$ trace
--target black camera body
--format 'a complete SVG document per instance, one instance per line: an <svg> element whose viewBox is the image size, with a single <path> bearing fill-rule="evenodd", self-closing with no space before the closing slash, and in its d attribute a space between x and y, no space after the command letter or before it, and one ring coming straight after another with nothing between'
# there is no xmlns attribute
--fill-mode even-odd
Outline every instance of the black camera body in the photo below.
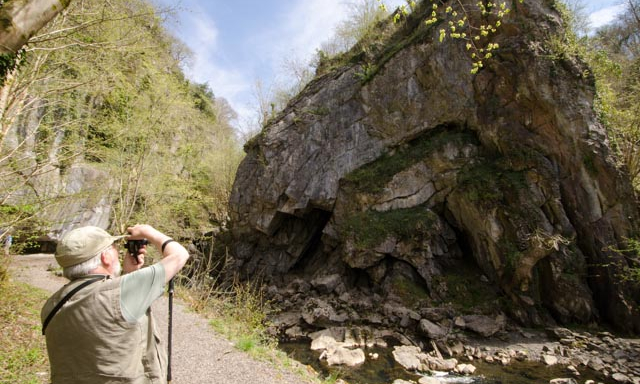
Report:
<svg viewBox="0 0 640 384"><path fill-rule="evenodd" d="M139 251L141 248L149 243L147 239L142 239L138 240L130 240L126 241L126 247L129 253L132 257L136 258L137 263L141 262L140 261L138 257L139 253Z"/></svg>

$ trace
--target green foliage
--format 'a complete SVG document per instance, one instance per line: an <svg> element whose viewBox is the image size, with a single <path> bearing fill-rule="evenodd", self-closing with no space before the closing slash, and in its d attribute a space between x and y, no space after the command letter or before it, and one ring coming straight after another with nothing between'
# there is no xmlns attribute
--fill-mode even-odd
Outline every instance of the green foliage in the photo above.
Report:
<svg viewBox="0 0 640 384"><path fill-rule="evenodd" d="M10 250L14 254L18 254L24 251L32 248L37 244L37 240L45 234L43 230L38 230L34 228L45 228L48 223L37 218L36 215L40 206L38 205L14 205L6 204L0 206L0 223L3 223L1 229L6 230L13 238L13 243ZM0 263L0 281L5 277L6 267L8 267L8 259ZM4 242L5 237L3 235L0 239L0 243Z"/></svg>
<svg viewBox="0 0 640 384"><path fill-rule="evenodd" d="M362 1L349 3L350 8L346 17L336 28L334 32L334 36L327 42L323 44L317 58L321 60L329 56L334 56L347 51L361 40L374 33L376 29L376 25L384 20L389 14L385 7L379 5L380 0L366 0Z"/></svg>
<svg viewBox="0 0 640 384"><path fill-rule="evenodd" d="M40 101L38 112L43 114L37 126L29 125L30 132L19 138L28 143L30 135L36 139L34 165L29 158L29 152L3 146L0 167L4 179L2 189L20 197L19 204L33 205L41 217L56 216L60 209L50 205L64 206L71 199L78 201L86 198L88 207L105 198L113 203L113 230L121 232L133 222L151 222L162 230L169 231L179 237L195 237L217 225L227 217L226 206L236 168L243 155L230 121L236 116L224 99L217 99L206 84L195 84L187 81L182 73L180 52L185 49L163 28L163 14L146 0L116 0L105 4L98 2L72 2L63 18L56 18L41 34L48 37L30 44L37 48L29 52L25 66L19 70L12 86L24 86L30 98ZM84 183L82 191L69 194L60 188L55 188L34 175L64 173L82 163L89 163L102 174L92 183ZM32 120L28 110L17 109L17 119ZM27 143L20 148L29 149ZM27 184L32 191L25 191Z"/></svg>
<svg viewBox="0 0 640 384"><path fill-rule="evenodd" d="M441 275L434 277L434 285L440 286L439 291L445 294L439 299L444 303L450 303L455 309L465 313L494 313L498 303L498 295L493 286L489 283L482 281L477 268L466 263L456 266L455 271L446 271Z"/></svg>
<svg viewBox="0 0 640 384"><path fill-rule="evenodd" d="M513 275L522 258L523 254L521 250L517 246L515 243L507 239L501 238L499 242L499 246L503 256L504 264L503 269L504 281L509 280Z"/></svg>
<svg viewBox="0 0 640 384"><path fill-rule="evenodd" d="M366 83L371 80L378 70L377 66L375 66L369 63L367 63L362 66L362 70L356 74L362 82L362 83Z"/></svg>
<svg viewBox="0 0 640 384"><path fill-rule="evenodd" d="M472 62L471 74L476 74L483 66L483 61L492 58L494 51L499 50L499 44L491 42L491 36L495 34L505 18L512 11L507 1L479 1L470 4L459 0L429 0L422 3L427 12L422 13L425 25L429 27L445 24L439 28L438 39L441 44L446 38L463 40ZM393 22L397 23L407 20L409 15L409 10L413 11L417 8L415 1L407 1L407 6L401 6L393 16ZM386 8L382 2L381 7ZM518 0L521 4L524 0Z"/></svg>
<svg viewBox="0 0 640 384"><path fill-rule="evenodd" d="M365 77L362 77L363 84L372 79L384 65L392 59L397 53L419 41L424 40L432 31L435 26L427 26L415 23L419 15L408 14L406 19L402 24L400 31L405 33L394 33L388 37L384 24L380 24L377 30L364 37L362 41L349 52L352 56L350 60L355 61L361 57L368 58L369 62L365 65L367 69Z"/></svg>
<svg viewBox="0 0 640 384"><path fill-rule="evenodd" d="M566 32L561 36L552 37L548 46L554 60L568 60L585 59L590 69L581 73L582 77L595 80L597 95L594 104L600 119L607 129L611 147L614 151L619 164L627 170L636 190L640 190L640 152L637 147L640 142L640 123L638 105L640 105L640 72L638 63L640 62L640 24L634 15L640 3L636 0L625 3L627 10L614 22L598 30L591 37L584 33L584 16L579 14L580 10L573 9L563 1L556 1L553 5L561 14ZM590 157L584 157L583 162L589 172L596 172L595 164Z"/></svg>
<svg viewBox="0 0 640 384"><path fill-rule="evenodd" d="M201 112L207 117L215 119L217 118L215 102L215 98L213 93L207 84L194 84L190 90L190 94L193 99L194 106L197 110Z"/></svg>
<svg viewBox="0 0 640 384"><path fill-rule="evenodd" d="M373 162L353 171L344 178L354 184L357 190L373 193L381 192L384 187L391 179L395 175L399 172L425 159L448 143L462 144L463 143L476 143L478 139L470 132L454 129L445 128L441 129L437 129L410 142L406 145L389 152L381 156Z"/></svg>
<svg viewBox="0 0 640 384"><path fill-rule="evenodd" d="M0 85L4 84L4 81L8 74L15 69L16 66L19 61L20 54L6 53L4 54L0 54ZM24 52L23 50L20 52Z"/></svg>
<svg viewBox="0 0 640 384"><path fill-rule="evenodd" d="M417 303L430 300L430 296L426 287L419 283L403 277L395 276L391 282L392 290L407 307L411 308L415 307Z"/></svg>
<svg viewBox="0 0 640 384"><path fill-rule="evenodd" d="M12 282L0 282L0 383L23 384L48 383L48 366L45 342L40 332L40 321L39 310L48 295L43 291L23 284Z"/></svg>
<svg viewBox="0 0 640 384"><path fill-rule="evenodd" d="M266 332L267 322L267 316L273 311L269 302L264 299L262 288L255 284L235 282L228 293L218 292L213 294L213 299L208 300L209 306L208 310L212 310L216 315L210 322L211 326L217 331L235 343L236 348L245 352L249 352L253 357L265 358L277 344L276 340Z"/></svg>
<svg viewBox="0 0 640 384"><path fill-rule="evenodd" d="M250 351L256 347L257 343L255 338L251 336L245 335L246 336L241 336L239 339L236 343L236 347L240 350L246 352Z"/></svg>
<svg viewBox="0 0 640 384"><path fill-rule="evenodd" d="M26 204L24 205L0 205L0 214L3 218L8 216L11 217L29 216L35 213L35 207L31 205Z"/></svg>
<svg viewBox="0 0 640 384"><path fill-rule="evenodd" d="M234 282L227 291L219 289L220 284L216 284L222 276L213 272L221 266L211 262L214 256L210 254L205 265L198 269L185 290L183 285L178 285L178 293L195 311L209 319L209 323L213 329L233 342L236 348L247 353L254 358L271 363L280 369L284 368L297 374L307 382L331 384L335 382L337 375L333 375L325 380L319 379L314 372L296 361L286 356L284 352L277 350L277 340L271 335L267 334L267 317L273 310L268 302L264 300L262 289L255 284Z"/></svg>
<svg viewBox="0 0 640 384"><path fill-rule="evenodd" d="M548 47L554 60L575 60L576 57L586 57L588 49L587 37L579 35L577 31L577 16L571 11L567 5L560 1L556 1L553 5L562 16L564 31L563 35L553 35L548 42Z"/></svg>
<svg viewBox="0 0 640 384"><path fill-rule="evenodd" d="M0 86L4 85L4 82L7 76L14 71L19 69L25 64L26 56L26 48L22 48L16 53L8 53L0 54Z"/></svg>
<svg viewBox="0 0 640 384"><path fill-rule="evenodd" d="M490 160L466 167L460 172L458 186L470 200L484 206L489 207L504 203L505 195L526 187L525 173L520 171L515 171L506 166L502 166L500 158L495 160Z"/></svg>
<svg viewBox="0 0 640 384"><path fill-rule="evenodd" d="M340 373L336 371L332 371L324 380L323 383L328 384L333 384L337 383L339 379Z"/></svg>
<svg viewBox="0 0 640 384"><path fill-rule="evenodd" d="M400 239L407 239L422 235L429 236L431 228L438 222L437 218L437 214L425 207L420 206L412 208L391 210L382 212L374 211L367 211L355 213L349 217L342 226L342 230L354 237L356 247L362 249L370 249L385 240L388 236L392 235Z"/></svg>
<svg viewBox="0 0 640 384"><path fill-rule="evenodd" d="M624 166L629 175L636 190L640 190L640 152L637 147L640 142L640 77L640 24L635 16L640 2L633 0L625 3L626 11L613 23L602 28L596 32L594 36L579 40L582 47L581 54L587 61L593 73L597 91L597 97L595 101L596 111L607 129L611 147L615 152L620 165Z"/></svg>
<svg viewBox="0 0 640 384"><path fill-rule="evenodd" d="M388 44L384 45L377 56L370 59L370 62L368 62L363 65L363 70L358 75L362 83L365 84L373 78L385 64L389 61L399 52L418 41L422 40L429 32L429 28L425 28L421 26L415 29L410 35L403 38L393 38ZM352 61L356 61L356 58L362 56L366 57L371 56L373 52L369 53L366 48L363 48L363 52L359 52L356 50L351 50L358 55L351 58ZM367 38L358 45L363 47L371 38Z"/></svg>
<svg viewBox="0 0 640 384"><path fill-rule="evenodd" d="M626 238L627 248L619 250L613 250L617 253L624 256L628 264L622 266L622 272L619 277L624 281L628 281L637 285L640 286L640 240L632 238Z"/></svg>
<svg viewBox="0 0 640 384"><path fill-rule="evenodd" d="M316 75L320 76L349 64L359 64L363 67L358 76L364 84L371 80L389 59L403 48L414 42L416 38L424 36L426 28L418 28L416 33L407 33L408 37L397 31L406 32L420 25L405 6L400 12L406 20L396 26L388 16L388 12L384 4L376 5L374 1L368 0L362 4L360 9L356 9L352 16L352 31L357 31L350 34L349 43L340 45L341 49L336 49L330 44L326 44L318 53L316 63ZM336 40L340 40L340 29L338 29Z"/></svg>
<svg viewBox="0 0 640 384"><path fill-rule="evenodd" d="M483 61L490 59L499 47L497 43L491 42L491 35L495 34L501 25L504 18L510 13L511 9L506 1L479 1L472 5L468 5L459 0L452 1L450 6L446 1L436 0L430 0L432 11L425 23L429 25L435 24L441 19L448 20L447 25L439 30L439 41L443 42L446 37L463 40L472 60L471 74L476 74L483 66ZM524 0L518 0L521 4Z"/></svg>
<svg viewBox="0 0 640 384"><path fill-rule="evenodd" d="M320 107L318 108L310 109L306 109L303 111L312 115L321 116L327 115L331 112L330 111L328 108L324 107Z"/></svg>

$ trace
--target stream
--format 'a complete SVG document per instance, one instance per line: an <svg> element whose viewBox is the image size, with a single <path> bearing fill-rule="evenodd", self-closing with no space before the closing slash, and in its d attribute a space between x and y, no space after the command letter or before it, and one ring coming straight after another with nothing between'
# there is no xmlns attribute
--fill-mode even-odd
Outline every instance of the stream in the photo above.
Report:
<svg viewBox="0 0 640 384"><path fill-rule="evenodd" d="M365 363L356 367L328 366L325 361L319 361L320 352L311 350L309 342L303 341L282 342L279 347L290 357L304 364L311 366L324 377L334 374L352 384L390 384L397 379L411 380L417 382L423 375L411 373L395 362L391 352L394 347L384 348L371 348L364 350L367 356L371 353L376 353L380 356L375 360L368 357ZM535 384L548 383L550 379L572 377L564 366L547 366L538 363L524 362L513 362L507 366L496 364L490 364L479 361L467 362L473 364L477 369L474 375L468 376L438 372L434 374L443 383L496 384ZM578 383L583 383L587 380L594 380L598 383L612 384L588 369L580 369L581 377L575 378Z"/></svg>

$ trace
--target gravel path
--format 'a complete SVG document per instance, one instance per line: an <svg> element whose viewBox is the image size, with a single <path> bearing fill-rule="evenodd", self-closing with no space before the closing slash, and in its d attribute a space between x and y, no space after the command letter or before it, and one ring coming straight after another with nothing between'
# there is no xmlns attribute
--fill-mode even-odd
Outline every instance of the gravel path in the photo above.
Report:
<svg viewBox="0 0 640 384"><path fill-rule="evenodd" d="M249 383L270 384L297 384L312 383L312 381L284 369L252 359L249 355L236 349L231 343L214 332L207 324L207 320L189 310L181 303L174 299L173 327L172 384L245 384ZM52 254L36 254L24 256L14 256L11 267L12 278L53 293L68 281L56 276L47 269L57 266ZM166 295L154 303L153 309L160 328L165 330L166 338L167 302Z"/></svg>

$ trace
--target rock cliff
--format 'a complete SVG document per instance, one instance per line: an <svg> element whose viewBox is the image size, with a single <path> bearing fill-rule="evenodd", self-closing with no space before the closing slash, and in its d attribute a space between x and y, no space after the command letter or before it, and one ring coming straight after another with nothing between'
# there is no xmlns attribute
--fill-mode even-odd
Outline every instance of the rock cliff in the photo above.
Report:
<svg viewBox="0 0 640 384"><path fill-rule="evenodd" d="M36 218L47 224L43 235L38 238L42 249L47 249L47 243L51 242L55 243L61 234L77 226L92 225L107 229L110 223L111 206L105 186L110 183L107 173L97 167L79 159L70 162L64 154L64 130L59 130L52 134L51 144L44 145L44 141L37 133L37 129L46 111L42 101L37 101L34 108L22 116L8 131L3 143L2 152L3 156L0 167L5 176L5 180L0 180L0 193L4 204L20 206L30 201L49 202L41 205L42 209L35 213ZM65 161L71 164L62 165ZM39 233L38 229L30 228Z"/></svg>
<svg viewBox="0 0 640 384"><path fill-rule="evenodd" d="M634 194L624 171L616 167L608 146L606 133L593 108L595 89L589 70L579 59L556 53L550 40L560 41L564 32L561 18L551 1L514 2L514 8L494 37L500 48L475 76L470 73L471 64L463 42L454 40L437 41L440 25L426 26L420 9L381 44L365 49L354 47L354 59L317 77L289 106L246 146L247 156L239 168L230 200L235 267L246 278L260 277L274 286L287 287L294 296L279 296L293 309L301 303L317 309L321 300L335 310L322 318L329 324L347 322L415 325L436 307L486 314L504 311L521 324L608 322L623 331L640 332L639 291L620 277L629 262L620 251L638 230L638 213ZM295 294L302 283L310 284L320 298L310 301ZM409 310L409 316L393 316L388 303L400 303ZM357 305L368 299L370 305Z"/></svg>

